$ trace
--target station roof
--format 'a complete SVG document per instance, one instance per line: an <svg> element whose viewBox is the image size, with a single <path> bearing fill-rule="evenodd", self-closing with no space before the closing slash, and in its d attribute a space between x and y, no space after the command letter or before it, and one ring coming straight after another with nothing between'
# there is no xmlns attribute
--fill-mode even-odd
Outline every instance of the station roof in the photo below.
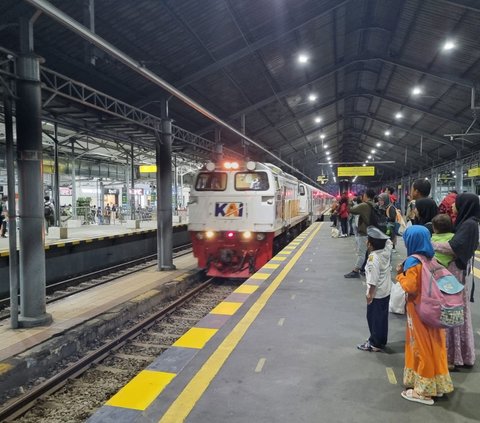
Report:
<svg viewBox="0 0 480 423"><path fill-rule="evenodd" d="M94 32L233 126L239 128L244 114L246 135L312 178L335 170L337 163L353 162L363 164L386 161L395 163L377 164L377 176L386 179L417 171L477 151L480 125L471 106L472 90L480 75L480 4L474 0L199 0L163 1L95 0L94 5ZM44 57L49 68L153 114L159 116L159 102L165 92L47 16L41 15L34 25L35 52ZM18 21L21 16L30 17L36 10L25 1L7 0L0 4L0 45L18 52ZM206 118L173 97L170 101L170 113L176 125L213 140L214 125ZM88 22L88 1L69 2L51 1L54 5L79 22ZM223 131L220 139L230 148L243 152L239 136Z"/></svg>

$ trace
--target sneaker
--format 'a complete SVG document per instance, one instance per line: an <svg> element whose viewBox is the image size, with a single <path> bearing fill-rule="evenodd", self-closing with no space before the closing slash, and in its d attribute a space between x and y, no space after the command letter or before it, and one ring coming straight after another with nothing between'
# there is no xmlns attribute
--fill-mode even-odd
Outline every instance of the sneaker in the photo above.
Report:
<svg viewBox="0 0 480 423"><path fill-rule="evenodd" d="M373 352L381 352L382 350L381 348L375 347L367 340L362 344L357 345L357 349L364 351Z"/></svg>
<svg viewBox="0 0 480 423"><path fill-rule="evenodd" d="M356 271L352 271L349 273L344 275L345 278L360 278L360 272Z"/></svg>

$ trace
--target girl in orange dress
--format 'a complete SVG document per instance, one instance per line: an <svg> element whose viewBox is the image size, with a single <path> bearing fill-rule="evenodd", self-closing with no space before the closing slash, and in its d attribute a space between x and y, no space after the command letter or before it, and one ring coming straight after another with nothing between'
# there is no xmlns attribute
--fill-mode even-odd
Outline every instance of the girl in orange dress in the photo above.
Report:
<svg viewBox="0 0 480 423"><path fill-rule="evenodd" d="M405 355L404 384L407 389L402 392L402 397L408 400L428 405L434 405L433 397L439 397L454 390L448 369L445 330L431 327L424 324L416 313L414 301L421 295L421 284L422 265L418 259L409 256L413 254L420 254L430 259L435 255L431 243L429 230L423 226L415 225L406 230L403 237L407 248L408 257L406 261L397 267L397 280L407 294L407 321Z"/></svg>

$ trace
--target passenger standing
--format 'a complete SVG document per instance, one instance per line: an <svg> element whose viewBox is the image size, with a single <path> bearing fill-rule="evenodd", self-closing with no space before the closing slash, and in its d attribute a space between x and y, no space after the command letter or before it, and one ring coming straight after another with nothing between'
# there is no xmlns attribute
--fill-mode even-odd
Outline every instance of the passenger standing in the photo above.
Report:
<svg viewBox="0 0 480 423"><path fill-rule="evenodd" d="M55 214L53 205L50 201L50 197L45 195L44 200L44 209L45 229L47 236L49 232L49 227L54 225L55 223Z"/></svg>
<svg viewBox="0 0 480 423"><path fill-rule="evenodd" d="M330 212L331 217L330 218L332 222L331 228L332 227L333 227L337 228L337 224L338 224L337 220L338 216L338 210L339 206L337 200L334 200L331 207Z"/></svg>
<svg viewBox="0 0 480 423"><path fill-rule="evenodd" d="M432 233L433 231L432 224L432 220L438 213L438 208L435 202L430 198L422 198L417 200L415 204L415 218L414 225L420 225L424 226Z"/></svg>
<svg viewBox="0 0 480 423"><path fill-rule="evenodd" d="M353 270L349 273L344 275L345 278L360 278L360 272L364 263L367 252L367 228L370 224L372 211L375 206L373 200L375 196L375 192L371 189L367 189L363 196L363 203L359 204L351 209L350 213L354 215L359 215L358 226L358 234L356 238L356 259Z"/></svg>
<svg viewBox="0 0 480 423"><path fill-rule="evenodd" d="M110 205L107 203L106 207L105 205L104 213L105 221L104 219L105 224L109 225L110 224L111 210Z"/></svg>
<svg viewBox="0 0 480 423"><path fill-rule="evenodd" d="M349 213L348 204L348 200L347 196L343 195L340 201L340 205L338 214L340 219L341 229L341 233L340 237L348 237L348 217Z"/></svg>
<svg viewBox="0 0 480 423"><path fill-rule="evenodd" d="M98 205L97 211L97 215L98 225L103 225L103 217L102 208L99 206Z"/></svg>
<svg viewBox="0 0 480 423"><path fill-rule="evenodd" d="M479 237L478 225L480 220L480 205L478 195L467 193L456 196L455 206L457 217L454 228L454 236L449 242L433 242L433 248L440 253L455 255L455 260L450 264L449 269L465 287L464 291L465 317L464 325L447 330L448 362L450 366L473 366L475 362L475 349L470 306L469 302L474 300L469 295L469 291L473 297L473 277L468 277L473 270L472 260L478 247Z"/></svg>
<svg viewBox="0 0 480 423"><path fill-rule="evenodd" d="M403 382L406 390L401 393L402 397L408 400L428 405L434 405L433 397L438 397L453 391L453 386L448 369L445 330L425 325L417 314L414 301L421 295L422 279L422 265L418 259L410 256L414 254L422 255L430 259L435 255L430 240L430 234L427 228L417 225L407 228L403 236L407 250L408 257L404 263L397 266L397 280L407 294L407 320L405 354L405 362Z"/></svg>
<svg viewBox="0 0 480 423"><path fill-rule="evenodd" d="M441 213L448 214L453 224L455 223L456 215L454 212L453 206L454 206L457 195L457 191L452 189L442 201L439 206L439 213Z"/></svg>
<svg viewBox="0 0 480 423"><path fill-rule="evenodd" d="M365 268L367 289L366 293L367 311L367 321L370 332L370 336L368 340L362 344L356 346L362 351L379 352L383 350L387 344L388 334L388 321L389 305L391 286L391 256L392 244L388 236L375 227L369 226L367 230L368 241L367 246L370 253Z"/></svg>
<svg viewBox="0 0 480 423"><path fill-rule="evenodd" d="M115 224L117 215L117 205L115 204L113 204L111 210L111 214L112 224Z"/></svg>
<svg viewBox="0 0 480 423"><path fill-rule="evenodd" d="M452 222L448 214L437 214L432 220L433 233L431 238L432 244L435 242L448 242L454 237ZM435 259L441 264L445 267L448 268L450 264L454 259L454 253L447 254L439 252L435 252Z"/></svg>
<svg viewBox="0 0 480 423"><path fill-rule="evenodd" d="M433 213L437 206L434 200L429 197L431 189L431 185L429 181L425 179L416 179L412 185L412 197L415 202L415 208L417 203L420 199L424 199L422 209L431 209L432 211L428 213L431 215L429 220L424 220L424 223L419 223L418 216L415 216L412 223L425 225L423 224L430 222L434 215L438 214L438 210ZM428 217L425 215L424 219Z"/></svg>
<svg viewBox="0 0 480 423"><path fill-rule="evenodd" d="M8 206L7 197L2 197L2 199L0 203L0 235L3 239L7 237L7 232L8 210Z"/></svg>

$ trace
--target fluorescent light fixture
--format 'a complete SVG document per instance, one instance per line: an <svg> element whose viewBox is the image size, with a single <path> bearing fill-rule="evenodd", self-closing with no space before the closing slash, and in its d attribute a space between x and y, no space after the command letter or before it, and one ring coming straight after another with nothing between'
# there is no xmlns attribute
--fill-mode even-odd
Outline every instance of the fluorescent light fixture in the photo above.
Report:
<svg viewBox="0 0 480 423"><path fill-rule="evenodd" d="M399 120L403 118L403 114L401 112L397 112L395 115L395 119Z"/></svg>
<svg viewBox="0 0 480 423"><path fill-rule="evenodd" d="M426 177L425 176L425 180L428 180L430 178Z"/></svg>
<svg viewBox="0 0 480 423"><path fill-rule="evenodd" d="M311 94L309 94L308 99L311 102L315 102L317 99L317 95L313 93Z"/></svg>
<svg viewBox="0 0 480 423"><path fill-rule="evenodd" d="M365 163L368 163L370 161L366 160Z"/></svg>
<svg viewBox="0 0 480 423"><path fill-rule="evenodd" d="M380 141L379 143L378 141L376 144L376 147L380 147L381 145Z"/></svg>
<svg viewBox="0 0 480 423"><path fill-rule="evenodd" d="M388 136L386 137L390 136L391 133L390 130L386 130L385 132L385 136Z"/></svg>
<svg viewBox="0 0 480 423"><path fill-rule="evenodd" d="M321 138L322 140L326 138L326 135L322 133L320 136L320 140Z"/></svg>
<svg viewBox="0 0 480 423"><path fill-rule="evenodd" d="M376 150L374 149L372 149L371 152L373 154L375 154Z"/></svg>
<svg viewBox="0 0 480 423"><path fill-rule="evenodd" d="M417 95L421 95L422 93L422 88L418 86L415 86L412 90L412 95L417 96Z"/></svg>
<svg viewBox="0 0 480 423"><path fill-rule="evenodd" d="M317 123L321 123L322 119L323 118L316 116L318 117L315 117L314 121Z"/></svg>
<svg viewBox="0 0 480 423"><path fill-rule="evenodd" d="M444 51L448 51L452 50L456 48L456 45L454 41L452 40L446 40L442 47L443 52Z"/></svg>
<svg viewBox="0 0 480 423"><path fill-rule="evenodd" d="M327 156L331 154L330 153L328 150L326 153Z"/></svg>
<svg viewBox="0 0 480 423"><path fill-rule="evenodd" d="M355 182L358 176L358 175L354 177L352 181L352 183Z"/></svg>
<svg viewBox="0 0 480 423"><path fill-rule="evenodd" d="M334 165L330 164L330 167L333 168L333 166Z"/></svg>
<svg viewBox="0 0 480 423"><path fill-rule="evenodd" d="M298 63L303 64L307 64L310 59L310 58L307 54L303 53L300 53L297 59Z"/></svg>

